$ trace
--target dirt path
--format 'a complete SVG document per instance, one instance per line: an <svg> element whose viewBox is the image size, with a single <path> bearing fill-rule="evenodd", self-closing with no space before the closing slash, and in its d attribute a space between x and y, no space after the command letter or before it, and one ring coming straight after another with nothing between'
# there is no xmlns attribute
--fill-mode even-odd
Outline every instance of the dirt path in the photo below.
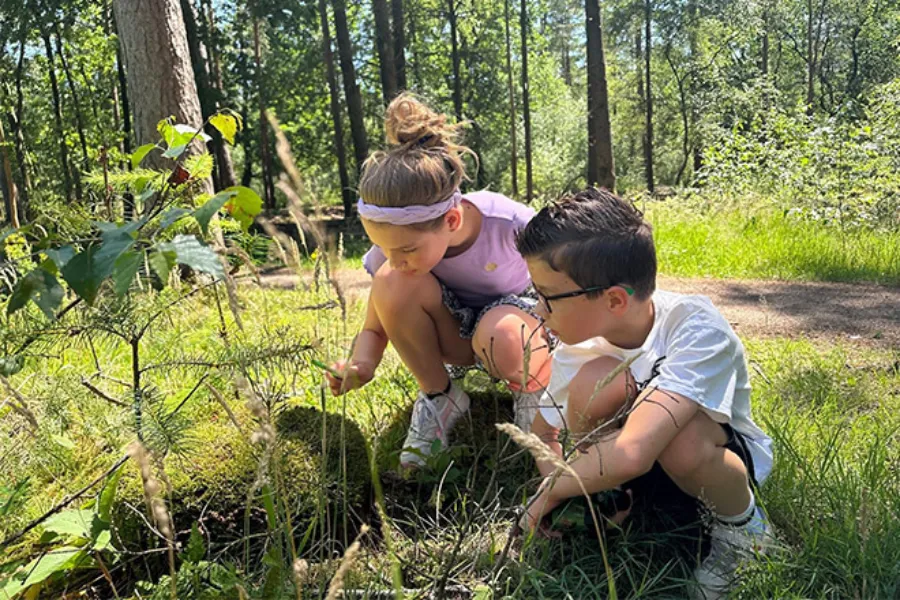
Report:
<svg viewBox="0 0 900 600"><path fill-rule="evenodd" d="M900 288L869 284L752 280L726 280L661 276L657 282L660 289L708 296L730 322L739 334L757 337L801 337L900 349ZM341 270L337 276L349 297L358 297L368 292L370 280L363 270ZM298 278L286 269L263 276L263 286L292 290Z"/></svg>

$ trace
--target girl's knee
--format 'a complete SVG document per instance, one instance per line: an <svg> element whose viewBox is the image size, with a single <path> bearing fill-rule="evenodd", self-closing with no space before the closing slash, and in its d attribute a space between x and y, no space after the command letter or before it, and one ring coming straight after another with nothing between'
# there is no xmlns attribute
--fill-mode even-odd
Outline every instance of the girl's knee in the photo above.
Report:
<svg viewBox="0 0 900 600"><path fill-rule="evenodd" d="M537 381L537 387L548 382L538 380L542 377L546 378L545 369L550 364L546 342L537 320L514 306L500 306L489 311L483 316L473 337L472 344L473 351L477 353L488 370L496 377L509 381L515 385L521 386L526 364L526 348L530 347L528 358L528 371L526 387L531 388L531 381Z"/></svg>
<svg viewBox="0 0 900 600"><path fill-rule="evenodd" d="M406 311L416 306L428 307L436 302L440 304L442 300L440 284L434 276L430 274L412 276L392 269L386 264L377 271L372 281L371 294L380 317L388 315L401 315Z"/></svg>

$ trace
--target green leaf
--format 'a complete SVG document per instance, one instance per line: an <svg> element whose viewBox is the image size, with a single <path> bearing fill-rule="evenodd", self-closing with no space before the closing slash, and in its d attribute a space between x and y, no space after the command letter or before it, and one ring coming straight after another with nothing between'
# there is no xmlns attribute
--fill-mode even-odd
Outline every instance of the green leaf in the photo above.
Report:
<svg viewBox="0 0 900 600"><path fill-rule="evenodd" d="M196 564L200 562L204 558L206 551L204 540L202 535L199 530L197 523L193 523L189 540L182 557L185 561Z"/></svg>
<svg viewBox="0 0 900 600"><path fill-rule="evenodd" d="M229 144L234 145L236 132L240 129L240 124L237 118L231 115L222 113L217 113L210 118L209 123L221 133L224 139L228 141Z"/></svg>
<svg viewBox="0 0 900 600"><path fill-rule="evenodd" d="M236 196L226 204L226 208L232 217L240 223L245 232L248 230L254 219L260 213L262 206L262 200L252 189L242 186L232 186L223 191L236 191Z"/></svg>
<svg viewBox="0 0 900 600"><path fill-rule="evenodd" d="M178 158L185 150L188 144L184 143L169 147L163 154L162 156L166 158Z"/></svg>
<svg viewBox="0 0 900 600"><path fill-rule="evenodd" d="M100 275L95 266L93 259L97 246L92 245L74 256L61 271L64 279L75 292L90 305L92 306L104 277Z"/></svg>
<svg viewBox="0 0 900 600"><path fill-rule="evenodd" d="M97 536L94 540L92 545L94 550L99 551L106 550L112 547L111 540L111 533L109 529L103 529Z"/></svg>
<svg viewBox="0 0 900 600"><path fill-rule="evenodd" d="M57 573L63 572L78 564L86 553L84 549L72 547L63 547L48 552L28 565L23 571L30 574L22 584L23 590L42 582Z"/></svg>
<svg viewBox="0 0 900 600"><path fill-rule="evenodd" d="M20 355L16 356L0 357L0 374L7 378L21 371L24 365L24 358Z"/></svg>
<svg viewBox="0 0 900 600"><path fill-rule="evenodd" d="M190 211L184 208L178 207L173 207L168 210L163 217L158 230L162 231L166 229L181 218L191 213Z"/></svg>
<svg viewBox="0 0 900 600"><path fill-rule="evenodd" d="M11 314L25 306L32 298L48 319L55 320L55 313L63 299L65 294L63 289L54 275L43 268L39 268L30 272L18 282L11 296L7 306L7 313Z"/></svg>
<svg viewBox="0 0 900 600"><path fill-rule="evenodd" d="M91 509L70 509L54 515L45 521L43 525L43 530L53 532L62 535L66 535L86 539L92 539L92 531L94 526L95 512Z"/></svg>
<svg viewBox="0 0 900 600"><path fill-rule="evenodd" d="M217 254L210 247L203 245L194 235L177 235L172 242L159 245L159 249L163 251L174 251L178 263L186 265L197 271L211 274L217 279L224 278L224 270Z"/></svg>
<svg viewBox="0 0 900 600"><path fill-rule="evenodd" d="M49 249L45 251L45 253L49 259L53 261L58 269L63 269L68 261L75 255L75 251L71 245L67 245L56 249Z"/></svg>
<svg viewBox="0 0 900 600"><path fill-rule="evenodd" d="M155 148L157 148L157 144L153 143L149 143L141 146L131 155L131 160L132 168L136 169L149 152Z"/></svg>
<svg viewBox="0 0 900 600"><path fill-rule="evenodd" d="M99 499L96 508L96 513L99 519L107 523L111 522L111 510L117 491L118 483L125 469L119 469L109 479L99 494Z"/></svg>
<svg viewBox="0 0 900 600"><path fill-rule="evenodd" d="M207 152L203 152L189 157L185 160L183 166L190 174L193 179L206 179L212 175L214 163L212 155Z"/></svg>
<svg viewBox="0 0 900 600"><path fill-rule="evenodd" d="M75 443L68 437L60 434L52 435L52 439L60 446L68 450L72 450L76 447Z"/></svg>
<svg viewBox="0 0 900 600"><path fill-rule="evenodd" d="M160 279L164 286L168 280L169 274L177 259L174 251L169 250L167 251L156 251L149 255L148 261L150 266Z"/></svg>
<svg viewBox="0 0 900 600"><path fill-rule="evenodd" d="M230 191L226 190L221 192L209 200L202 206L194 211L193 215L200 225L204 235L208 235L208 225L213 215L217 213L227 201L237 195L237 191Z"/></svg>
<svg viewBox="0 0 900 600"><path fill-rule="evenodd" d="M116 294L120 297L124 296L128 291L142 263L143 253L132 250L128 250L116 260L113 273L113 280Z"/></svg>

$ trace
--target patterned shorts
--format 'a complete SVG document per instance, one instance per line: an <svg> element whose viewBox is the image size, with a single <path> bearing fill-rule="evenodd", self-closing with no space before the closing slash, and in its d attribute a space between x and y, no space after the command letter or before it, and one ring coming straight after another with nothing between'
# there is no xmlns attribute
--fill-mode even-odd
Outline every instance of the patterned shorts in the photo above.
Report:
<svg viewBox="0 0 900 600"><path fill-rule="evenodd" d="M447 287L440 281L443 303L460 324L459 334L462 339L472 339L481 320L488 311L499 306L513 306L539 320L540 319L534 310L538 301L537 295L532 286L519 294L511 294L503 296L481 308L473 308L464 305L452 290ZM445 365L446 370L452 379L461 379L470 369L479 369L488 372L476 353L474 365ZM544 329L543 333L551 351L556 347L558 340Z"/></svg>

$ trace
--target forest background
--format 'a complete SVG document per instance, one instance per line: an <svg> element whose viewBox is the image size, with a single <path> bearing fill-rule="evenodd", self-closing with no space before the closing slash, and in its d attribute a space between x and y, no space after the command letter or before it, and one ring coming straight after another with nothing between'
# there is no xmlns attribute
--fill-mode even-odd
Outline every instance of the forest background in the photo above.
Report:
<svg viewBox="0 0 900 600"><path fill-rule="evenodd" d="M519 0L226 1L200 0L104 1L0 0L0 266L2 399L0 403L0 599L81 592L93 597L294 597L323 595L363 523L376 524L347 579L364 594L542 597L635 596L682 592L691 559L668 557L653 536L618 539L605 571L596 540L540 541L519 551L505 546L511 508L522 500L530 465L492 427L508 413L508 397L485 381L474 381L490 407L412 483L390 479L414 386L392 355L378 384L336 405L320 396L317 361L346 355L361 317L360 300L339 273L357 265L365 243L351 208L360 165L371 151L383 147L382 108L401 90L413 91L461 123L474 154L467 189L492 189L537 206L588 184L605 185L636 201L654 223L663 274L693 277L872 282L893 315L900 276L900 4L893 0L611 1ZM897 415L900 353L890 332L877 330L865 340L810 341L792 335L746 339L755 371L760 417L783 451L765 500L793 555L773 560L750 575L741 591L749 597L889 597L897 593L900 546ZM291 292L246 283L286 266L292 275ZM690 534L667 542L692 552Z"/></svg>

